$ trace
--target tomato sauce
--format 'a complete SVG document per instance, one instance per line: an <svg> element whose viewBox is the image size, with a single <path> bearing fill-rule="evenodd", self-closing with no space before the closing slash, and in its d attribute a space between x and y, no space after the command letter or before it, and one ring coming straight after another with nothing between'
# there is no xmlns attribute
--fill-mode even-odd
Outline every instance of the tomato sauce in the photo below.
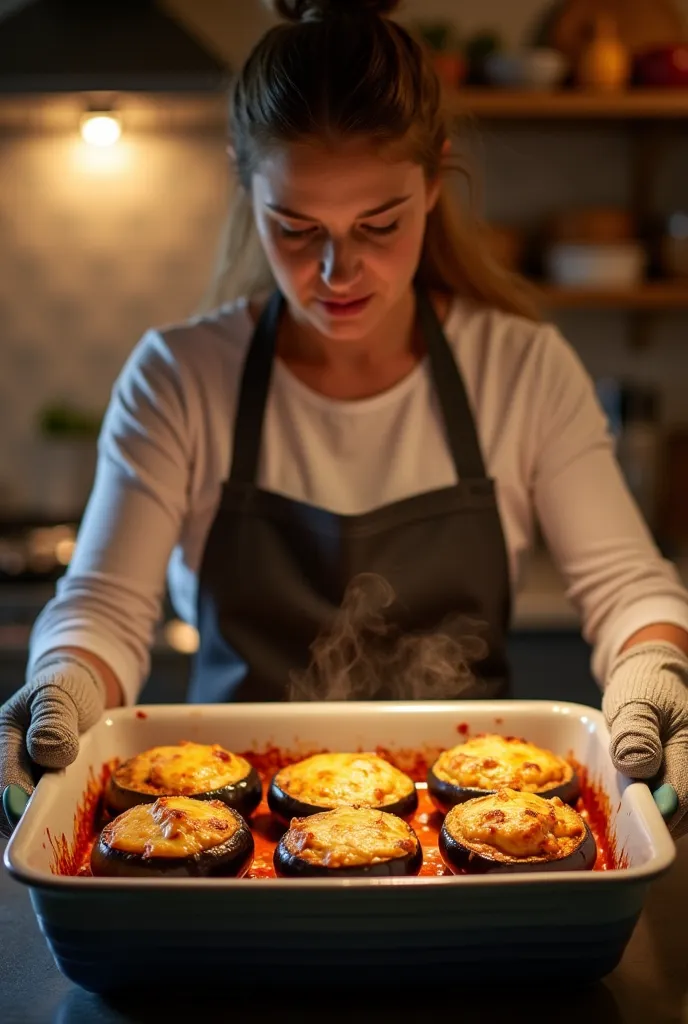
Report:
<svg viewBox="0 0 688 1024"><path fill-rule="evenodd" d="M570 756L568 760L574 767L579 777L581 785L581 795L574 807L586 822L596 841L597 855L593 870L604 871L629 867L626 854L618 854L615 834L611 826L611 808L608 795L590 780L587 769Z"/></svg>
<svg viewBox="0 0 688 1024"><path fill-rule="evenodd" d="M90 874L90 853L99 828L102 827L102 797L111 773L116 763L103 764L100 774L96 776L91 768L86 789L78 805L74 815L73 835L70 842L64 834L59 837L52 836L49 829L45 829L53 854L51 873L61 875L73 875Z"/></svg>
<svg viewBox="0 0 688 1024"><path fill-rule="evenodd" d="M64 834L58 839L47 833L54 854L51 869L54 874L77 876L90 875L90 854L99 831L106 822L102 807L102 796L108 778L119 762L115 761L103 766L99 776L91 773L87 789L74 816L74 833L70 842ZM274 878L275 874L272 861L275 848L286 828L270 812L265 795L272 775L281 768L324 750L289 752L272 747L260 752L245 752L241 754L255 767L263 783L264 797L249 821L255 844L254 862L246 878ZM597 843L597 858L593 870L604 871L627 866L624 858L616 858L614 835L610 828L610 809L608 797L590 780L586 769L569 758L581 778L581 795L575 807L586 821ZM443 817L435 808L424 785L418 789L419 802L417 810L409 821L423 847L423 864L420 877L450 875L443 863L437 846ZM417 783L424 783L428 768L441 752L441 748L426 748L415 750L393 750L378 746L375 752L406 773Z"/></svg>

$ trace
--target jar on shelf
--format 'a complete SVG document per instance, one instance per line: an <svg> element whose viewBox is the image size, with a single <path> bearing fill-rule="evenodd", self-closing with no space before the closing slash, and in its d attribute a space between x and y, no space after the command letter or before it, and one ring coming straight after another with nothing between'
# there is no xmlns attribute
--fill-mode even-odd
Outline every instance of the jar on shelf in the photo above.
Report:
<svg viewBox="0 0 688 1024"><path fill-rule="evenodd" d="M632 55L621 39L615 19L607 14L600 14L595 17L589 42L583 47L578 62L576 79L580 87L605 92L615 92L625 89L630 81L632 70Z"/></svg>

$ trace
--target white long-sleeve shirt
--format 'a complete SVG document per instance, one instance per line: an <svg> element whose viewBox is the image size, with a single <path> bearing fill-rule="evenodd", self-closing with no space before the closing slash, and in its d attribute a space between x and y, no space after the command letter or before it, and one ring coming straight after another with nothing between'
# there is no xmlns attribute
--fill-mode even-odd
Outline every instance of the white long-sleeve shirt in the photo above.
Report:
<svg viewBox="0 0 688 1024"><path fill-rule="evenodd" d="M177 615L195 625L198 571L206 539L228 471L239 381L253 326L245 299L206 317L144 335L116 381L100 439L96 479L69 569L33 628L28 673L40 655L64 645L84 648L103 658L120 680L127 700L134 703L149 669L149 650L167 580ZM602 684L612 659L631 633L660 620L688 629L688 597L672 564L662 559L625 486L613 454L613 445L591 381L574 352L554 328L492 310L478 309L456 299L443 325L466 384L489 474L495 478L514 591L518 586L522 563L532 541L536 516L582 621L584 637L594 646L593 671ZM420 492L455 484L456 474L444 437L443 426L425 359L399 384L375 397L354 401L332 400L312 391L276 359L266 411L258 486L342 514L360 514Z"/></svg>

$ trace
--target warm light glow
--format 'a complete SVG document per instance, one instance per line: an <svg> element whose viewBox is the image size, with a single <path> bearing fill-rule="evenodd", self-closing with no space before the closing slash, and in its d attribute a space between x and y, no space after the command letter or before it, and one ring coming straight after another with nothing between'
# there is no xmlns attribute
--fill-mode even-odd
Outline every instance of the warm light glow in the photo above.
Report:
<svg viewBox="0 0 688 1024"><path fill-rule="evenodd" d="M164 635L167 642L173 649L181 653L188 654L194 654L198 650L199 642L199 635L197 630L193 626L178 619L173 619L164 627Z"/></svg>
<svg viewBox="0 0 688 1024"><path fill-rule="evenodd" d="M84 116L81 123L81 134L84 141L90 145L102 148L113 146L121 137L121 124L119 118L111 113L91 113Z"/></svg>
<svg viewBox="0 0 688 1024"><path fill-rule="evenodd" d="M73 144L71 152L72 165L77 174L86 175L90 178L115 178L120 186L124 177L130 173L134 156L134 151L128 140L122 139L115 145L108 147L99 147L88 144L78 137L73 137Z"/></svg>
<svg viewBox="0 0 688 1024"><path fill-rule="evenodd" d="M74 553L75 547L75 540L70 538L63 538L56 543L55 550L55 555L57 562L61 565L65 566L69 565Z"/></svg>

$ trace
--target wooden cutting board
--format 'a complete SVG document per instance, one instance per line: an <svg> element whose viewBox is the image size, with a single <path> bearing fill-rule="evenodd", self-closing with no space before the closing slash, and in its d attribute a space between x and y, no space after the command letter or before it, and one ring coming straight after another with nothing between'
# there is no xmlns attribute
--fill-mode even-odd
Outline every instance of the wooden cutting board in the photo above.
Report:
<svg viewBox="0 0 688 1024"><path fill-rule="evenodd" d="M610 14L616 21L621 41L634 53L656 46L671 45L688 41L688 28L684 19L672 0L564 0L549 22L549 43L575 60L589 37L589 33L596 16L603 13Z"/></svg>

